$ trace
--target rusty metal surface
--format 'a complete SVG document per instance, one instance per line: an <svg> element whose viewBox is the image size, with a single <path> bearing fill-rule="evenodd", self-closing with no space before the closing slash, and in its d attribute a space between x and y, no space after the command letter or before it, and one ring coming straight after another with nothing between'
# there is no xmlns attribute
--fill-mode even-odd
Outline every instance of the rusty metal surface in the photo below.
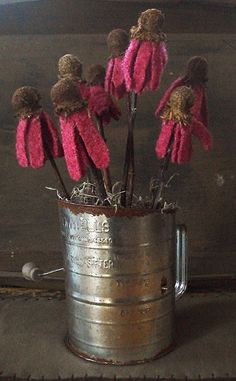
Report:
<svg viewBox="0 0 236 381"><path fill-rule="evenodd" d="M164 350L172 345L174 329L175 259L175 230L174 215L168 214L153 213L137 216L118 216L108 217L104 214L79 212L79 206L67 207L63 204L59 210L60 214L61 231L64 242L64 257L66 273L66 285L68 316L68 332L70 347L75 348L86 357L119 364L138 362L153 358Z"/></svg>
<svg viewBox="0 0 236 381"><path fill-rule="evenodd" d="M108 361L107 359L98 358L90 355L88 353L84 353L78 350L78 348L73 345L74 344L70 342L70 338L67 334L65 338L65 343L69 350L77 356L85 360L105 365L136 365L141 364L146 362L150 362L158 359L163 356L167 355L169 352L173 350L175 346L174 343L167 348L162 351L152 358L145 359L137 361L121 362L117 361L115 362L112 360Z"/></svg>
<svg viewBox="0 0 236 381"><path fill-rule="evenodd" d="M64 208L68 209L75 215L76 215L80 213L87 213L95 216L98 215L104 215L107 217L117 216L122 217L122 216L127 218L129 217L149 215L156 212L153 210L141 208L140 209L128 208L123 208L119 207L119 208L108 206L96 206L77 204L70 201L58 200L58 204L60 208Z"/></svg>

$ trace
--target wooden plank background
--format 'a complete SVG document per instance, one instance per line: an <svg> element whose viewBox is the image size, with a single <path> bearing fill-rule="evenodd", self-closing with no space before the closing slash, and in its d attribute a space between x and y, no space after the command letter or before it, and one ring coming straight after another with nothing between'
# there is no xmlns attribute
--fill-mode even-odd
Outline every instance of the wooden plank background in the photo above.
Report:
<svg viewBox="0 0 236 381"><path fill-rule="evenodd" d="M92 63L106 64L107 53L106 44L106 34L113 28L120 27L128 29L134 23L140 11L160 4L166 15L166 25L165 30L168 34L169 62L159 91L143 95L139 100L137 124L135 135L136 165L136 193L146 195L150 178L158 173L159 166L154 153L155 140L159 131L159 123L153 115L158 100L169 83L183 71L186 62L192 55L203 55L208 59L210 68L208 91L211 130L214 136L214 150L206 154L196 141L194 145L194 155L191 163L180 167L171 166L170 173L179 173L168 192L167 200L178 201L181 208L178 214L179 221L187 223L189 234L189 276L236 274L235 195L235 149L236 145L235 122L235 88L236 36L235 32L236 8L233 2L193 1L178 1L152 2L148 1L42 0L0 5L0 159L1 163L0 170L0 272L4 277L11 272L18 273L25 262L33 260L40 264L45 270L62 265L60 238L55 194L45 190L45 186L57 186L49 165L39 170L24 169L19 167L15 158L15 131L16 121L13 116L10 103L12 93L18 86L31 85L38 87L43 97L43 106L53 115L49 95L49 91L57 76L56 64L59 57L68 52L81 56L85 68ZM124 115L120 122L107 127L106 132L112 155L111 169L114 181L121 179L126 135L126 119ZM64 163L60 158L59 165L70 189L75 185L68 177ZM120 103L125 114L124 102ZM12 275L11 284L15 281Z"/></svg>

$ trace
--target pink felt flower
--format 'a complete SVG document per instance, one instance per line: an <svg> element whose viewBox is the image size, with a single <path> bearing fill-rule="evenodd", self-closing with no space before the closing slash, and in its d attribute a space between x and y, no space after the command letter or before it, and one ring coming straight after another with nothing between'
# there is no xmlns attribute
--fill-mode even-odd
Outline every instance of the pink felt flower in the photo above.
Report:
<svg viewBox="0 0 236 381"><path fill-rule="evenodd" d="M161 42L157 43L152 41L143 41L132 39L129 47L126 52L123 63L125 81L126 85L127 91L133 91L138 94L142 94L146 90L150 90L154 91L159 87L162 75L166 64L168 59L166 47L165 42Z"/></svg>
<svg viewBox="0 0 236 381"><path fill-rule="evenodd" d="M188 87L182 86L176 88L171 94L167 105L162 115L163 123L162 123L160 136L157 140L155 150L158 158L170 158L171 162L179 164L188 162L191 160L192 152L192 143L191 138L193 134L198 139L206 151L212 148L212 138L208 129L198 120L192 115L191 111L194 101L194 96L193 91Z"/></svg>
<svg viewBox="0 0 236 381"><path fill-rule="evenodd" d="M113 101L109 94L105 92L104 88L102 85L96 84L98 85L90 86L90 94L88 100L88 106L90 110L95 116L99 118L104 125L109 123L111 119L119 120L121 113L119 109Z"/></svg>
<svg viewBox="0 0 236 381"><path fill-rule="evenodd" d="M48 114L44 112L39 113L41 114L36 114L29 117L21 118L17 127L16 142L16 153L17 159L19 163L22 167L26 167L39 168L43 166L48 158L49 154L56 158L63 156L63 152L61 144L58 135L57 130Z"/></svg>
<svg viewBox="0 0 236 381"><path fill-rule="evenodd" d="M108 60L105 78L105 91L112 95L117 99L121 99L126 93L126 89L124 76L123 69L123 64L124 54L129 44L129 34L125 30L121 29L114 29L108 34L107 39L107 45L111 55Z"/></svg>
<svg viewBox="0 0 236 381"><path fill-rule="evenodd" d="M173 141L172 149L171 154L171 162L179 164L185 163L190 161L192 156L192 143L191 136L193 135L198 138L200 142L205 150L210 150L212 147L212 139L211 135L204 125L193 117L190 125L184 125L173 120L163 121L161 128L161 132L158 139L157 138L155 149L157 157L161 159L165 157L169 148L171 140Z"/></svg>
<svg viewBox="0 0 236 381"><path fill-rule="evenodd" d="M204 87L200 85L196 85L193 87L190 85L188 79L187 81L185 77L179 77L174 81L166 91L160 101L156 109L155 113L156 117L160 116L167 104L172 93L177 87L184 86L189 86L192 88L194 96L194 103L192 108L191 111L195 117L195 118L201 122L208 128L208 109L206 96Z"/></svg>
<svg viewBox="0 0 236 381"><path fill-rule="evenodd" d="M156 90L159 86L163 72L168 60L168 56L165 41L166 37L160 30L164 20L164 17L161 11L157 9L149 9L143 12L142 12L138 20L138 25L131 28L131 40L128 49L126 50L123 62L124 77L127 91L131 91L141 95L146 90Z"/></svg>
<svg viewBox="0 0 236 381"><path fill-rule="evenodd" d="M60 116L60 122L63 148L66 162L69 173L72 179L77 180L84 176L90 160L91 160L97 168L107 168L109 164L109 151L104 141L95 127L91 118L90 118L86 109L83 109L68 116Z"/></svg>

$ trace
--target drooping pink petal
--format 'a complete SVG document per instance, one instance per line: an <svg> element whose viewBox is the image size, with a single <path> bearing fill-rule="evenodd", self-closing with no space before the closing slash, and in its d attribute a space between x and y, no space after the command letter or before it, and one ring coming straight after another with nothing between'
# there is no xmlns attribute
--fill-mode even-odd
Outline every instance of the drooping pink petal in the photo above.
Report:
<svg viewBox="0 0 236 381"><path fill-rule="evenodd" d="M132 91L134 86L133 79L133 75L136 58L139 48L141 41L140 41L136 39L131 39L129 46L126 51L125 54L123 62L123 69L126 87L127 91Z"/></svg>
<svg viewBox="0 0 236 381"><path fill-rule="evenodd" d="M85 176L87 169L87 168L89 165L89 160L87 152L86 152L84 144L79 133L78 129L75 127L74 129L76 146L78 155L79 157L81 168L82 175Z"/></svg>
<svg viewBox="0 0 236 381"><path fill-rule="evenodd" d="M151 77L151 69L152 47L152 42L150 41L142 41L140 44L135 61L133 75L133 81L132 90L139 94L142 93L146 86L148 86L149 81Z"/></svg>
<svg viewBox="0 0 236 381"><path fill-rule="evenodd" d="M190 160L192 153L191 136L188 130L186 134L186 128L190 131L190 127L183 127L180 123L176 123L175 128L173 145L171 155L171 161L174 163L182 164Z"/></svg>
<svg viewBox="0 0 236 381"><path fill-rule="evenodd" d="M33 168L38 168L43 167L46 161L46 156L44 151L44 147L43 143L41 125L39 115L35 115L30 119L28 132L27 137L27 141L29 156L30 166Z"/></svg>
<svg viewBox="0 0 236 381"><path fill-rule="evenodd" d="M120 99L127 93L126 88L124 76L123 67L123 63L124 55L117 57L114 58L114 67L112 75L113 92L110 94L113 95L116 99Z"/></svg>
<svg viewBox="0 0 236 381"><path fill-rule="evenodd" d="M73 180L77 181L84 176L87 168L86 161L84 154L84 148L81 141L79 136L77 136L75 132L76 128L75 124L71 121L71 117L65 118L67 117L60 117L60 121L62 140L65 158L68 170L70 175Z"/></svg>
<svg viewBox="0 0 236 381"><path fill-rule="evenodd" d="M115 57L114 60L114 67L112 75L112 81L114 85L116 88L122 85L123 85L124 81L123 71L122 67L123 59L124 56L119 56L121 57Z"/></svg>
<svg viewBox="0 0 236 381"><path fill-rule="evenodd" d="M199 121L194 117L192 123L192 134L197 137L201 144L205 150L209 150L212 148L213 142L212 136L208 129L204 126L204 124Z"/></svg>
<svg viewBox="0 0 236 381"><path fill-rule="evenodd" d="M167 122L163 122L161 127L161 131L159 136L156 142L155 151L158 158L161 159L165 157L169 146L174 126L175 123L173 121L169 121Z"/></svg>
<svg viewBox="0 0 236 381"><path fill-rule="evenodd" d="M107 168L109 164L110 159L109 155L109 151L106 144L94 125L93 121L89 116L87 110L82 111L74 114L70 116L70 120L73 121L80 134L86 149L90 157L97 168Z"/></svg>
<svg viewBox="0 0 236 381"><path fill-rule="evenodd" d="M19 165L23 167L28 167L29 165L29 161L27 157L26 144L26 139L29 121L29 119L23 118L25 119L20 119L20 120L17 127L16 140L16 155Z"/></svg>
<svg viewBox="0 0 236 381"><path fill-rule="evenodd" d="M203 87L199 86L193 88L193 91L195 99L194 104L191 110L196 119L203 123L208 129L208 110L206 97L205 90Z"/></svg>
<svg viewBox="0 0 236 381"><path fill-rule="evenodd" d="M207 129L209 126L209 121L208 110L208 106L206 94L204 89L202 88L203 93L201 109L201 117L200 121L206 126Z"/></svg>
<svg viewBox="0 0 236 381"><path fill-rule="evenodd" d="M113 96L117 99L121 99L126 93L126 89L124 76L123 69L123 63L124 55L117 57L111 57L108 62L106 73L105 82L105 91Z"/></svg>
<svg viewBox="0 0 236 381"><path fill-rule="evenodd" d="M149 89L153 91L157 89L159 86L161 81L162 75L168 60L168 57L165 43L163 42L159 42L161 43L157 44L154 42L152 42L152 49L151 70L151 78L150 82Z"/></svg>
<svg viewBox="0 0 236 381"><path fill-rule="evenodd" d="M160 47L160 54L162 61L162 65L165 67L168 61L168 53L166 43L163 41L161 41L159 45Z"/></svg>
<svg viewBox="0 0 236 381"><path fill-rule="evenodd" d="M110 94L112 94L111 88L112 82L113 71L114 69L115 58L111 57L108 61L107 66L105 80L105 91Z"/></svg>
<svg viewBox="0 0 236 381"><path fill-rule="evenodd" d="M46 121L45 122L46 131L44 131L45 135L45 137L47 140L48 146L51 152L52 156L56 158L63 157L64 154L63 151L61 143L59 139L58 132L52 120L49 115L45 112L42 112L40 116L42 118Z"/></svg>

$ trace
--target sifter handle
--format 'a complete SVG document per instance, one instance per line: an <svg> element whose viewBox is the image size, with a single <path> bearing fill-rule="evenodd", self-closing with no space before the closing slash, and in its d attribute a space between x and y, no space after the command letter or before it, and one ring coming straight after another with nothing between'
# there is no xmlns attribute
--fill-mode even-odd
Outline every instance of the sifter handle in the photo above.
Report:
<svg viewBox="0 0 236 381"><path fill-rule="evenodd" d="M187 288L187 230L185 225L181 224L176 226L176 273L175 294L175 299L178 300L185 292Z"/></svg>

